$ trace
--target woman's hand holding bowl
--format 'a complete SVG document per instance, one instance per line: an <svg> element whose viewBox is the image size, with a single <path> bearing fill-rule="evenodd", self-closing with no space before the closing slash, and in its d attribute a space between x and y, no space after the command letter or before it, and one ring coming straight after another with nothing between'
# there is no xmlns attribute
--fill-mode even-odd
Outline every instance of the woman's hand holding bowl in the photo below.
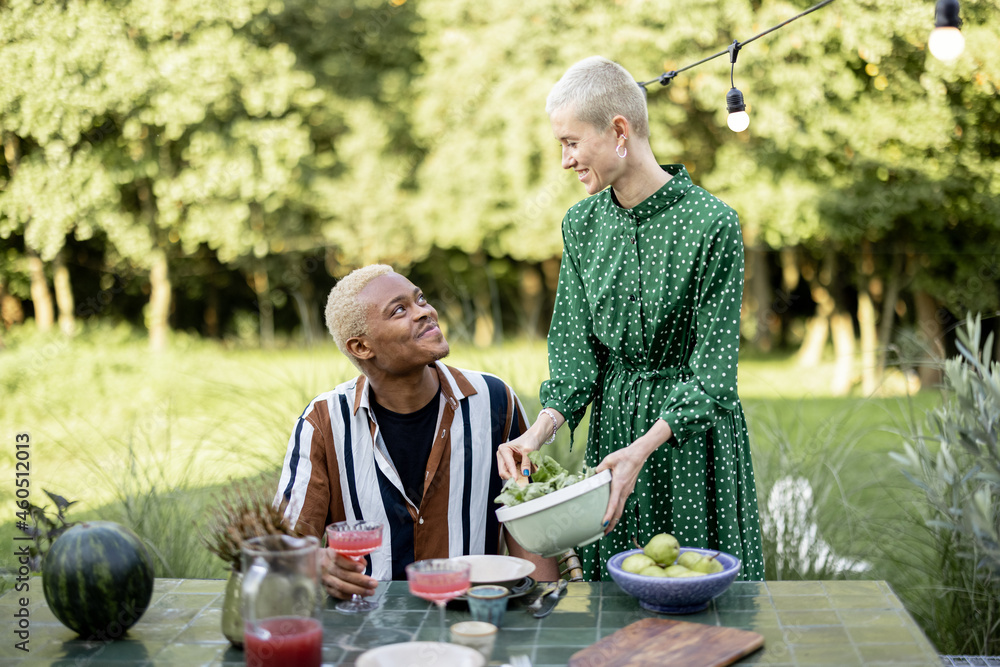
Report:
<svg viewBox="0 0 1000 667"><path fill-rule="evenodd" d="M628 446L608 454L596 468L597 472L611 469L612 477L610 495L606 513L603 519L606 534L610 533L621 519L626 501L634 490L639 473L648 457L662 444L668 440L672 434L670 427L664 420L658 419L647 433L640 437Z"/></svg>

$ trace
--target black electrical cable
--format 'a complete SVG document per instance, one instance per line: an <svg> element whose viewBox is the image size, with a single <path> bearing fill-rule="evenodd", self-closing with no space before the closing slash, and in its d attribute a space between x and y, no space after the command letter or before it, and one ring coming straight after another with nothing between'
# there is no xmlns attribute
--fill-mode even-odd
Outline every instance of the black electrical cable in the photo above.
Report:
<svg viewBox="0 0 1000 667"><path fill-rule="evenodd" d="M639 82L640 86L644 88L658 82L665 87L678 74L716 58L726 54L733 54L734 50L738 52L740 48L747 44L819 9L835 1L833 0L824 0L796 15L742 42L736 41L725 49L715 54L679 69L666 72L658 77L649 81Z"/></svg>

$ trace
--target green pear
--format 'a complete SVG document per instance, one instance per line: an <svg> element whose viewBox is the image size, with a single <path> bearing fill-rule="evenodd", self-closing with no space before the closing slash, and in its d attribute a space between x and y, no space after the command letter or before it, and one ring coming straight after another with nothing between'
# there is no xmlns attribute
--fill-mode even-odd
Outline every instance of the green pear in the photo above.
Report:
<svg viewBox="0 0 1000 667"><path fill-rule="evenodd" d="M639 574L646 576L661 577L666 577L668 576L663 568L658 565L654 564L649 566L642 570Z"/></svg>
<svg viewBox="0 0 1000 667"><path fill-rule="evenodd" d="M677 558L677 564L681 565L689 569L696 569L695 565L701 561L703 557L695 551L684 551Z"/></svg>
<svg viewBox="0 0 1000 667"><path fill-rule="evenodd" d="M639 574L645 569L651 566L658 567L655 561L648 556L642 553L636 553L625 558L621 565L622 570L630 573Z"/></svg>
<svg viewBox="0 0 1000 667"><path fill-rule="evenodd" d="M673 577L687 576L687 573L691 572L691 570L683 565L675 564L670 566L665 569L666 576Z"/></svg>
<svg viewBox="0 0 1000 667"><path fill-rule="evenodd" d="M646 545L643 550L645 554L651 558L658 564L662 566L667 566L673 564L676 560L680 551L680 546L675 537L667 533L661 533L654 536Z"/></svg>
<svg viewBox="0 0 1000 667"><path fill-rule="evenodd" d="M689 566L691 570L707 574L712 574L724 571L724 566L717 560L715 556L702 556L693 566Z"/></svg>

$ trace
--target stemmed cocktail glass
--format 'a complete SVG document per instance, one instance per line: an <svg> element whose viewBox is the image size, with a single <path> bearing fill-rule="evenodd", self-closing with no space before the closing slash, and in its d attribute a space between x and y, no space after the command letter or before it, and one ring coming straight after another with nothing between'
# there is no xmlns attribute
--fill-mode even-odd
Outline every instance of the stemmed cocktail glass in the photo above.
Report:
<svg viewBox="0 0 1000 667"><path fill-rule="evenodd" d="M409 564L405 567L410 592L414 595L433 602L438 606L440 614L440 641L447 641L445 623L445 607L447 602L465 593L470 586L470 563L451 559L428 559Z"/></svg>
<svg viewBox="0 0 1000 667"><path fill-rule="evenodd" d="M380 522L364 521L345 521L332 524L327 527L327 544L328 548L357 562L361 561L363 557L379 548L382 543L383 526ZM378 608L378 604L368 600L364 600L359 594L353 594L351 600L346 600L335 605L335 609L347 613L367 612Z"/></svg>

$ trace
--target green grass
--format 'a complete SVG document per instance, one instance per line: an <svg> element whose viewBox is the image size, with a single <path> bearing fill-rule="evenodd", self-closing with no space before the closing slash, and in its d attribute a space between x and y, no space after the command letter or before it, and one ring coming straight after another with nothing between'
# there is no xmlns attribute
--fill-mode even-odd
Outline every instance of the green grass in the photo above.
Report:
<svg viewBox="0 0 1000 667"><path fill-rule="evenodd" d="M31 436L31 483L37 503L42 488L81 502L73 509L77 515L120 500L123 493L140 491L145 486L163 491L176 487L191 491L270 470L280 464L294 420L312 397L356 373L331 343L313 348L269 351L233 349L191 338L177 337L171 351L158 355L148 352L144 340L127 329L95 330L70 342L58 336L35 336L0 353L0 418L12 443L15 433L26 432ZM762 419L778 418L781 423L813 425L845 415L875 429L890 423L895 400L825 399L823 382L808 383L808 378L821 378L824 370L801 373L789 359L757 360L741 363L741 389L753 438ZM547 372L544 340L481 350L472 347L454 349L447 363L494 372L514 386L530 415L537 414L537 389ZM582 460L587 424L578 429L572 453L567 432L562 431L554 449L567 467L576 468ZM877 454L887 451L891 437L873 430L865 449ZM13 467L13 447L3 447L0 460ZM0 486L0 501L13 500L13 485Z"/></svg>
<svg viewBox="0 0 1000 667"><path fill-rule="evenodd" d="M270 469L280 463L294 420L312 397L353 375L355 370L332 345L273 351L226 349L217 344L179 336L169 352L151 355L142 339L123 329L100 329L68 343L60 337L36 337L0 352L0 416L10 441L19 431L30 434L32 459L31 482L37 498L42 488L81 502L75 511L94 509L119 499L122 483L134 480L136 466L154 469L159 489L183 482L187 488L208 487ZM884 424L889 401L823 398L823 382L807 383L825 371L800 373L788 359L775 361L755 360L741 364L741 390L752 430L758 413L776 405L775 414L813 424L840 412L874 425ZM447 363L492 372L512 383L531 416L537 414L537 391L548 370L543 340L481 350L472 347L454 349ZM574 449L570 453L568 432L562 432L554 450L568 467L577 467L582 459L586 423L577 432ZM13 465L13 447L3 447L0 460ZM0 487L0 501L12 500L13 485ZM886 443L885 437L873 437L873 442Z"/></svg>

